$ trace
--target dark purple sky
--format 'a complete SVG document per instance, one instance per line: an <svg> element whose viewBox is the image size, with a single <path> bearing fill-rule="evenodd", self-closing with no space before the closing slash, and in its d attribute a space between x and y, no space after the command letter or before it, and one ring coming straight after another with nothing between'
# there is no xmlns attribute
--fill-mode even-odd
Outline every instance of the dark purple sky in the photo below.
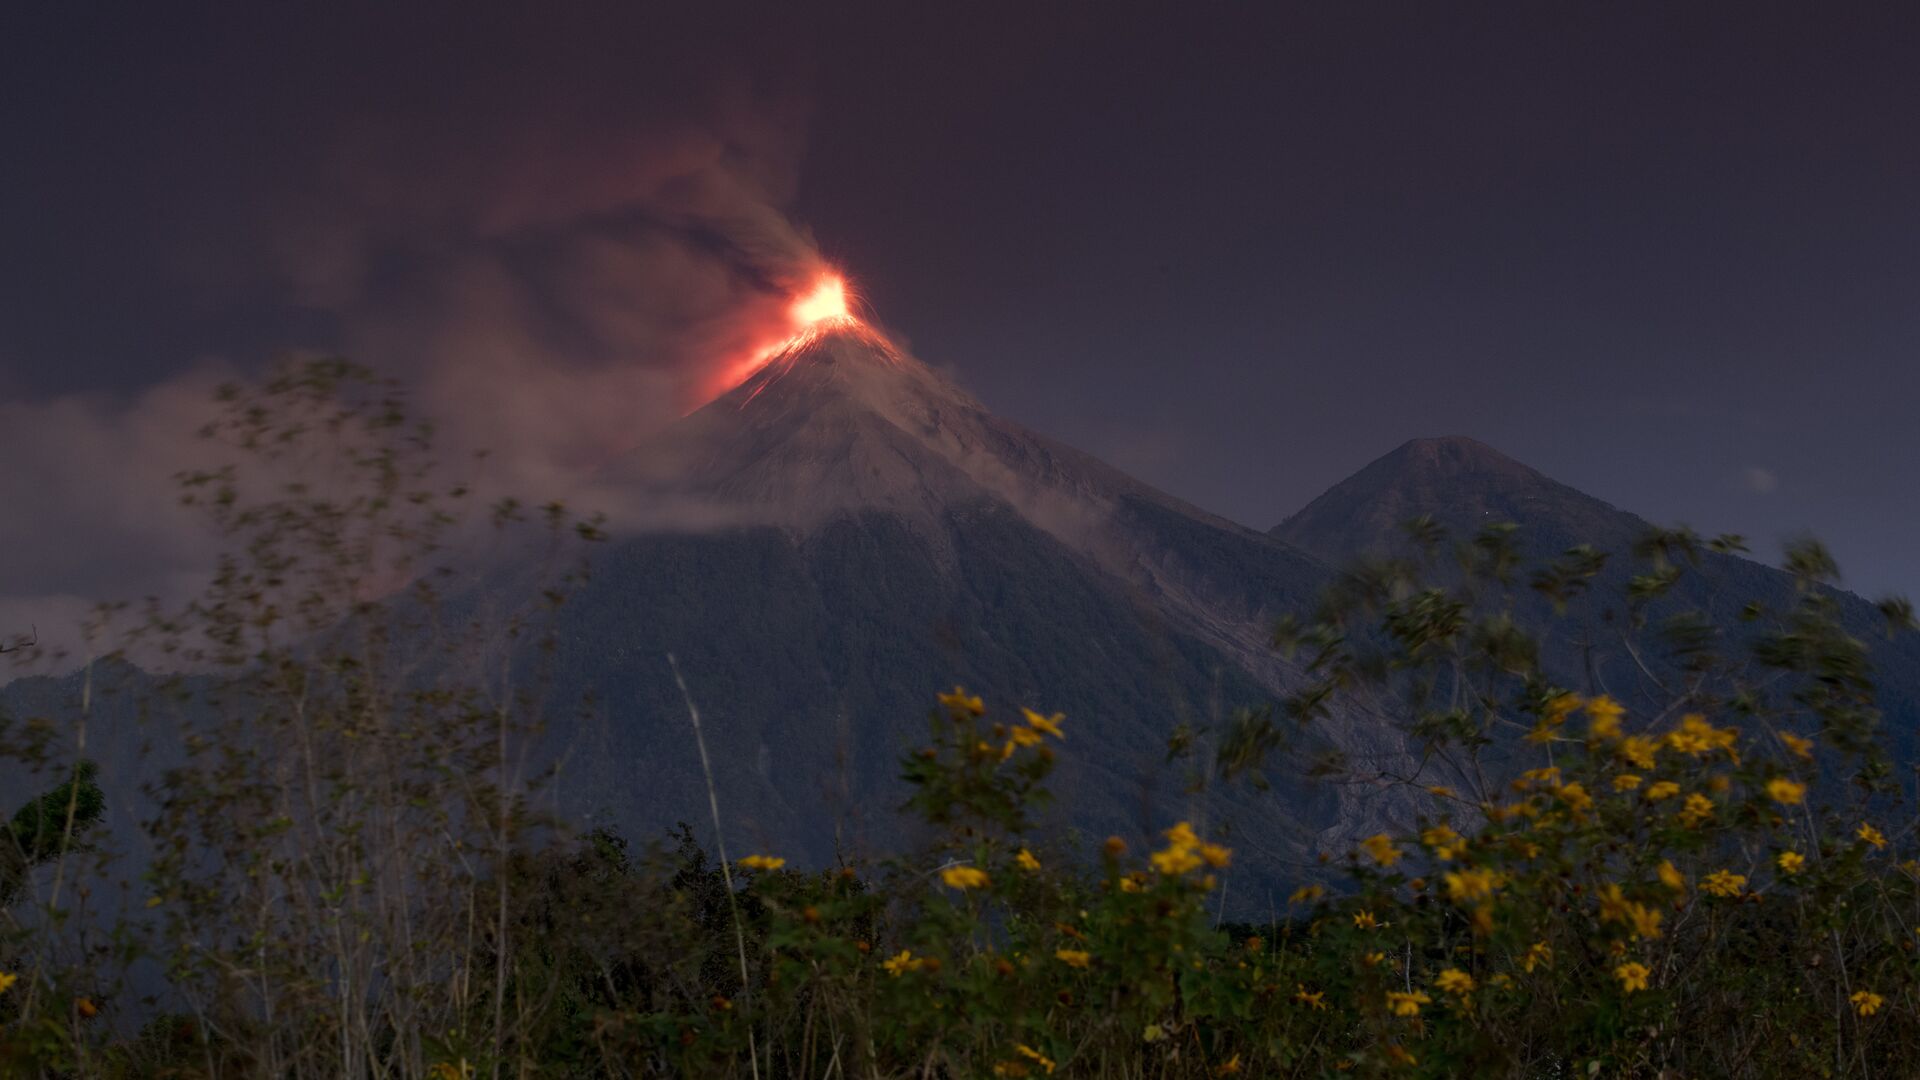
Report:
<svg viewBox="0 0 1920 1080"><path fill-rule="evenodd" d="M22 471L5 490L16 560L0 596L90 589L71 535L108 529L116 456L164 460L160 430L200 372L254 368L281 346L341 348L419 374L438 406L490 417L514 402L499 441L570 461L553 430L642 428L671 413L673 387L776 296L811 239L924 360L951 368L988 404L1208 508L1262 529L1409 436L1469 433L1579 488L1654 518L1749 534L1768 557L1783 536L1812 527L1831 542L1856 589L1920 591L1920 426L1920 15L1905 5L1441 5L952 5L947 16L802 12L795 4L686 16L647 4L505 6L471 1L385 17L349 6L78 5L8 17L0 48L0 409Z"/></svg>

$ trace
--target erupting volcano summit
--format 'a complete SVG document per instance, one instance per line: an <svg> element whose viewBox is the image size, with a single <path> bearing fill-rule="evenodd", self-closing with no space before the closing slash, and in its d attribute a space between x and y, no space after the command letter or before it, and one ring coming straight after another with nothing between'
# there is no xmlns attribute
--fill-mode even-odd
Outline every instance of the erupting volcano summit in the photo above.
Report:
<svg viewBox="0 0 1920 1080"><path fill-rule="evenodd" d="M792 357L825 334L857 330L861 336L884 346L884 338L853 314L844 277L831 272L822 272L807 293L795 297L787 309L786 325L778 338L757 346L744 358L728 366L717 380L708 386L702 397L703 404L740 386L777 359Z"/></svg>
<svg viewBox="0 0 1920 1080"><path fill-rule="evenodd" d="M822 277L811 292L795 301L791 309L791 315L797 324L808 327L830 320L836 321L853 319L848 306L844 279L836 275L829 274Z"/></svg>

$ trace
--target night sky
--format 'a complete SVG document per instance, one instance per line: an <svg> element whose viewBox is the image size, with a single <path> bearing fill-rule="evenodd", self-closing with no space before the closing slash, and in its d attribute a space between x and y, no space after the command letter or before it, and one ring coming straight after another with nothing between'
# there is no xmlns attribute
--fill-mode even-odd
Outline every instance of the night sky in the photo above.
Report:
<svg viewBox="0 0 1920 1080"><path fill-rule="evenodd" d="M186 460L193 408L215 378L259 369L282 349L339 349L408 376L455 430L551 476L671 418L696 374L749 336L820 256L846 273L880 322L1002 414L1088 450L1196 504L1262 530L1407 437L1467 433L1585 491L1655 519L1750 535L1762 557L1809 527L1829 541L1857 590L1920 592L1920 428L1920 10L1907 5L1349 5L1040 5L820 9L468 4L376 8L79 4L7 15L0 31L0 452L6 453L0 616L46 610L37 597L141 590L194 569L198 541L165 526L154 473Z"/></svg>

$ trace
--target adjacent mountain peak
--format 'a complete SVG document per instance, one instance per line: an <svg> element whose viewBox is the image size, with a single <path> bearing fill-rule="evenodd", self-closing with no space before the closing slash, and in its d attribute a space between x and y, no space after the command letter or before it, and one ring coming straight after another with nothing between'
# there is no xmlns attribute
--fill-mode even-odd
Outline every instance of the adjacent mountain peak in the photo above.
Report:
<svg viewBox="0 0 1920 1080"><path fill-rule="evenodd" d="M1331 559L1345 559L1364 553L1392 550L1402 541L1404 522L1427 515L1457 535L1469 536L1488 524L1511 521L1522 525L1521 542L1534 550L1555 552L1576 543L1624 547L1647 526L1643 520L1559 482L1479 441L1463 436L1412 439L1339 483L1271 531L1281 539Z"/></svg>

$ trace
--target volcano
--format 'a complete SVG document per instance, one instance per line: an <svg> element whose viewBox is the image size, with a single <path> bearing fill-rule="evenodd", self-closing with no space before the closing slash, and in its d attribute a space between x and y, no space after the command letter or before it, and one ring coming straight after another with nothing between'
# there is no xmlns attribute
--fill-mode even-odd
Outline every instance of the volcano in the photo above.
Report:
<svg viewBox="0 0 1920 1080"><path fill-rule="evenodd" d="M1310 603L1331 577L1327 564L1283 542L1197 509L1078 451L995 416L963 390L862 324L846 319L802 336L739 385L609 468L601 481L639 506L595 564L594 583L568 607L562 664L571 686L603 703L600 721L574 732L570 787L582 810L627 832L649 833L706 806L688 720L665 659L675 653L713 747L720 801L742 843L823 860L845 849L879 850L900 839L898 761L926 740L925 717L937 692L962 683L1004 717L1024 706L1067 714L1068 740L1055 781L1060 821L1090 836L1145 836L1182 818L1220 820L1229 810L1190 793L1165 763L1169 733L1269 701L1298 677L1266 643L1279 612ZM1337 795L1303 790L1231 808L1280 860L1298 858L1343 817Z"/></svg>

